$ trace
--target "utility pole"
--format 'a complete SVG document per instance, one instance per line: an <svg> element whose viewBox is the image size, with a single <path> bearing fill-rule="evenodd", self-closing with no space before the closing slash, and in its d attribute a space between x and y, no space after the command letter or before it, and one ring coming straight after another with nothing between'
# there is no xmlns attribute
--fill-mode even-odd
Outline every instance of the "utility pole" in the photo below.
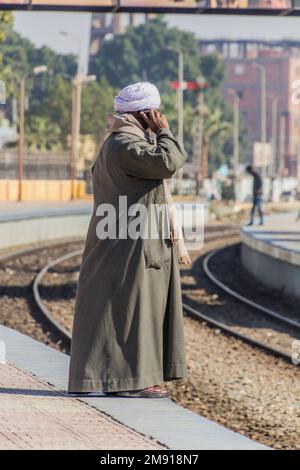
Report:
<svg viewBox="0 0 300 470"><path fill-rule="evenodd" d="M239 155L239 109L240 95L237 93L235 93L234 100L234 150L233 163L234 175L236 181L238 177Z"/></svg>
<svg viewBox="0 0 300 470"><path fill-rule="evenodd" d="M193 159L194 163L198 162L199 166L199 172L196 172L195 178L196 180L196 194L198 194L202 189L204 179L203 170L202 154L203 146L203 124L204 126L203 118L203 114L204 96L202 91L200 90L197 95L197 100L195 112L196 119L196 123L194 136L193 141ZM200 182L200 187L198 186Z"/></svg>
<svg viewBox="0 0 300 470"><path fill-rule="evenodd" d="M277 125L278 105L278 99L276 96L272 96L272 151L271 172L271 177L274 178L276 173L276 165L277 145Z"/></svg>
<svg viewBox="0 0 300 470"><path fill-rule="evenodd" d="M178 93L178 139L182 144L183 142L184 137L183 126L183 93L184 71L183 52L180 50L178 50L178 80L179 84Z"/></svg>
<svg viewBox="0 0 300 470"><path fill-rule="evenodd" d="M283 185L283 179L285 164L285 150L286 136L285 138L286 130L286 113L283 112L280 116L280 141L279 162L279 166L278 170L280 181L280 189L282 193Z"/></svg>
<svg viewBox="0 0 300 470"><path fill-rule="evenodd" d="M77 60L77 73L73 81L72 86L72 134L71 153L70 162L71 170L70 168L71 191L71 200L74 199L74 184L76 173L75 169L78 159L80 144L80 132L81 110L81 103L82 81L81 76L83 76L82 57L82 41L80 36L74 35L69 33L65 31L60 31L60 35L71 38L76 41L78 45Z"/></svg>
<svg viewBox="0 0 300 470"><path fill-rule="evenodd" d="M24 155L25 133L25 98L26 100L25 91L25 87L26 79L45 72L47 71L47 66L41 65L33 68L31 73L29 76L25 75L20 78L19 99L19 130L18 153L18 201L22 201L23 197L23 183Z"/></svg>
<svg viewBox="0 0 300 470"><path fill-rule="evenodd" d="M208 84L204 78L205 77L198 77L196 82L188 82L188 88L198 90L197 97L195 112L196 122L193 141L193 159L194 163L198 163L199 167L199 172L195 174L196 180L196 194L202 193L203 188L203 184L207 169L207 144L204 145L204 94L203 90L207 88Z"/></svg>
<svg viewBox="0 0 300 470"><path fill-rule="evenodd" d="M184 68L184 63L183 54L182 50L178 50L178 79L179 83L178 94L178 140L183 144L184 140L183 121L183 102ZM182 195L183 177L183 168L180 168L177 173L178 177L178 193Z"/></svg>
<svg viewBox="0 0 300 470"><path fill-rule="evenodd" d="M178 141L184 144L184 125L183 104L183 100L184 84L185 86L184 79L184 58L183 51L180 49L174 48L170 46L166 46L164 49L174 52L178 55L178 78L177 101L178 123L178 131L177 135ZM182 168L176 172L177 178L177 189L179 194L182 194L183 170Z"/></svg>
<svg viewBox="0 0 300 470"><path fill-rule="evenodd" d="M271 148L272 148L271 161L269 175L271 177L270 194L270 200L273 201L274 199L274 187L276 175L277 147L277 127L278 105L278 97L270 94L272 101L272 125Z"/></svg>
<svg viewBox="0 0 300 470"><path fill-rule="evenodd" d="M78 122L76 116L78 111L77 106L77 88L75 83L73 81L72 86L72 102L71 125L71 142L70 165L70 174L71 190L71 194L70 199L73 200L75 196L75 188L74 188L76 173L75 167L76 167L77 158L76 146L77 148L76 127L77 129L76 122Z"/></svg>
<svg viewBox="0 0 300 470"><path fill-rule="evenodd" d="M264 145L264 162L263 173L264 179L266 176L266 171L267 167L266 163L266 150L265 145L267 141L267 137L266 120L267 119L266 112L266 70L264 66L260 66L261 76L261 110L262 108L261 115L261 129L262 141Z"/></svg>
<svg viewBox="0 0 300 470"><path fill-rule="evenodd" d="M82 85L96 80L96 75L87 75L77 74L72 83L72 128L71 143L70 166L71 195L71 200L75 199L75 189L76 169L76 165L78 161L80 144L80 124L81 102L81 97Z"/></svg>
<svg viewBox="0 0 300 470"><path fill-rule="evenodd" d="M266 90L266 70L264 65L257 63L252 63L253 66L258 68L260 72L260 79L261 101L261 141L263 145L263 151L262 174L263 182L265 182L266 176L266 157L267 157L266 153L267 131L266 125L267 121Z"/></svg>
<svg viewBox="0 0 300 470"><path fill-rule="evenodd" d="M18 154L18 201L22 201L23 197L23 178L24 156L24 131L25 109L25 77L20 78L20 83L19 114L19 131Z"/></svg>
<svg viewBox="0 0 300 470"><path fill-rule="evenodd" d="M240 100L243 96L243 92L233 89L228 89L234 96L234 114L233 137L233 165L234 187L235 199L238 199L238 181L239 159L239 114Z"/></svg>
<svg viewBox="0 0 300 470"><path fill-rule="evenodd" d="M233 138L233 144L234 149L233 160L234 182L234 190L235 200L238 200L238 178L239 156L239 108L240 96L238 92L235 92L234 97L234 115Z"/></svg>

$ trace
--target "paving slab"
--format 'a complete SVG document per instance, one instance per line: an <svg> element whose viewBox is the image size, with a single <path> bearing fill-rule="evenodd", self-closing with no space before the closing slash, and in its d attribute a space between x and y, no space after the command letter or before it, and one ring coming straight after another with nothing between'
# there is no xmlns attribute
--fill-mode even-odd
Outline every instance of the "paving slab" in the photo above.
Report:
<svg viewBox="0 0 300 470"><path fill-rule="evenodd" d="M170 449L204 450L213 449L221 449L250 450L265 449L267 448L239 434L229 430L180 406L168 399L136 399L103 397L100 392L99 395L83 397L77 400L66 396L61 398L66 404L76 402L89 405L86 409L94 408L96 412L104 413L135 431L149 437ZM31 338L13 330L0 325L0 340L5 347L8 366L1 365L9 368L13 365L23 372L34 376L39 380L49 384L44 389L42 397L46 399L49 406L61 396L56 393L66 391L69 360L68 356L36 341ZM16 388L12 392L13 397L24 397L24 388L32 401L36 398L34 384L31 376L29 384L13 387L3 381L1 388ZM81 420L76 420L78 432L80 432ZM149 441L143 441L143 445L150 445ZM87 431L85 425L83 433ZM140 445L140 440L136 445Z"/></svg>

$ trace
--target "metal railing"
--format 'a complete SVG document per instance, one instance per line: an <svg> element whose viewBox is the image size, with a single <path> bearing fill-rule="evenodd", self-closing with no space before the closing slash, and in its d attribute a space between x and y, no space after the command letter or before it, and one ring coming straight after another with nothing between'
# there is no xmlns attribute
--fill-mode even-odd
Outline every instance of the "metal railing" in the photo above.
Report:
<svg viewBox="0 0 300 470"><path fill-rule="evenodd" d="M40 152L38 153L26 153L24 160L24 173L23 175L24 179L70 179L70 157L68 152L54 153ZM0 179L18 179L18 155L16 151L8 150L0 150Z"/></svg>

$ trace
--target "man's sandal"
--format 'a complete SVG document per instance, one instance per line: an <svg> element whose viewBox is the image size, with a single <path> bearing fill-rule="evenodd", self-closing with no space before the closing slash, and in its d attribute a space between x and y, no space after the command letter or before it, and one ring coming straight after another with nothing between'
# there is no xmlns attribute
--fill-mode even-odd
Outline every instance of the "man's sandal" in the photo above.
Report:
<svg viewBox="0 0 300 470"><path fill-rule="evenodd" d="M108 392L104 392L106 396L119 397L140 398L168 398L169 394L167 391L158 386L152 386L154 387L149 387L141 390L125 391Z"/></svg>

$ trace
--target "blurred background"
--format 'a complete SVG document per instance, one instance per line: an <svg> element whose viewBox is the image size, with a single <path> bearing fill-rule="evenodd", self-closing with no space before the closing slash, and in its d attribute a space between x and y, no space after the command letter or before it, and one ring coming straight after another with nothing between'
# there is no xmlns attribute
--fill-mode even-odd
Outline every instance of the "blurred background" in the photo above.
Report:
<svg viewBox="0 0 300 470"><path fill-rule="evenodd" d="M162 97L162 109L169 120L171 129L184 144L188 153L188 160L183 170L172 179L172 193L218 204L216 201L246 203L251 200L252 179L243 169L251 162L263 176L264 200L270 204L297 203L299 196L300 154L300 115L298 97L300 62L297 18L169 14L147 13L113 13L3 11L0 15L0 78L1 82L0 127L0 200L16 200L89 198L92 190L90 168L105 137L106 115L112 111L113 98L120 88L134 81L149 80L159 87Z"/></svg>

